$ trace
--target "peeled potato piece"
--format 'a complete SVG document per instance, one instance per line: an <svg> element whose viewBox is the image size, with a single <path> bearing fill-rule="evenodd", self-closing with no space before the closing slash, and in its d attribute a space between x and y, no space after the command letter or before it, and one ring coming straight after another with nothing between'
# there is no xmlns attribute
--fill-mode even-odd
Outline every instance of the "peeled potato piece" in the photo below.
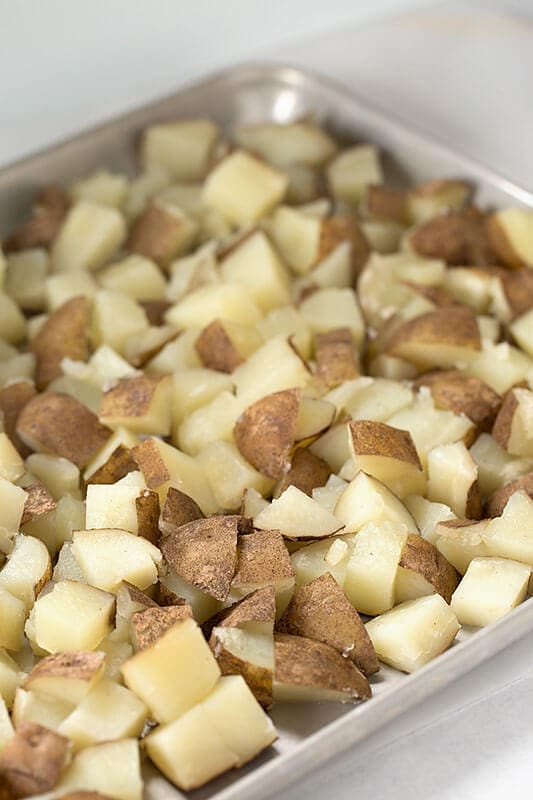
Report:
<svg viewBox="0 0 533 800"><path fill-rule="evenodd" d="M485 626L500 619L525 599L532 568L518 562L493 556L488 558L477 557L472 560L463 578L455 591L451 600L451 606L462 625Z"/></svg>

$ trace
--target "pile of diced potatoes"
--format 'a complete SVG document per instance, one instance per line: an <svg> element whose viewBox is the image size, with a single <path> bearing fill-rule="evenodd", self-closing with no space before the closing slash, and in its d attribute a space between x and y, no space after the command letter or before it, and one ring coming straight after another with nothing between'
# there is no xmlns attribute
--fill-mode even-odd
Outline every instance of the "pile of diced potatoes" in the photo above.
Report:
<svg viewBox="0 0 533 800"><path fill-rule="evenodd" d="M278 737L268 712L274 702L354 702L369 699L380 663L410 674L451 647L461 626L483 627L501 619L527 597L533 558L533 210L519 207L488 212L474 206L469 183L447 178L405 188L387 184L376 148L366 143L343 147L312 121L240 127L231 141L207 118L153 124L142 135L140 172L133 178L103 168L62 187L38 187L32 214L5 239L0 261L0 795L76 798L80 789L120 800L140 800L143 793L142 761L149 758L178 788L189 790L251 760Z"/></svg>

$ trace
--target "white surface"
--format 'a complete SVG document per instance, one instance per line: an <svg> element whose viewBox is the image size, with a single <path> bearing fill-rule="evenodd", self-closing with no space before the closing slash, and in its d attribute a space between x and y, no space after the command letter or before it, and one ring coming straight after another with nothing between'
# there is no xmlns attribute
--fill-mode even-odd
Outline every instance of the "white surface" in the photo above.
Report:
<svg viewBox="0 0 533 800"><path fill-rule="evenodd" d="M171 0L93 0L92 4L53 0L21 3L0 0L2 100L0 116L0 163L6 163L71 132L164 93L216 67L248 59L272 57L307 66L343 81L368 97L529 188L533 188L533 104L530 97L533 68L533 5L530 1L426 4L425 9L362 26L360 20L408 5L400 0L332 0L287 0L273 4L258 0L195 1ZM414 711L408 713L357 749L284 794L284 800L307 798L407 800L499 800L507 793L529 792L532 780L533 636L527 638Z"/></svg>

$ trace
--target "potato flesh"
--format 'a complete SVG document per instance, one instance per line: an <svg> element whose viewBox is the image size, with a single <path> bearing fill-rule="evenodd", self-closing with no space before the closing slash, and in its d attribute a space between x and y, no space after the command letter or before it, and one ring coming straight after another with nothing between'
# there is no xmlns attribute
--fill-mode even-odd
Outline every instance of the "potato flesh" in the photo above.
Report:
<svg viewBox="0 0 533 800"><path fill-rule="evenodd" d="M57 272L72 270L95 270L107 262L125 239L126 227L122 215L115 209L83 200L75 204L70 210L54 243L51 254L52 271Z"/></svg>
<svg viewBox="0 0 533 800"><path fill-rule="evenodd" d="M0 526L10 532L15 532L19 530L27 494L23 489L0 477Z"/></svg>
<svg viewBox="0 0 533 800"><path fill-rule="evenodd" d="M87 531L76 531L73 535L72 552L86 579L92 586L105 591L115 591L124 579L141 589L145 589L157 581L157 566L162 560L161 552L147 540L128 531L117 529L98 529Z"/></svg>
<svg viewBox="0 0 533 800"><path fill-rule="evenodd" d="M59 698L44 692L40 692L18 688L15 695L12 714L14 724L18 727L22 722L27 721L35 722L58 732L63 721L73 712L75 705L68 700Z"/></svg>
<svg viewBox="0 0 533 800"><path fill-rule="evenodd" d="M136 739L129 738L114 742L105 742L89 747L77 754L68 768L63 774L57 787L63 793L78 790L94 791L121 800L142 800L143 788L140 767L139 745Z"/></svg>
<svg viewBox="0 0 533 800"><path fill-rule="evenodd" d="M247 238L223 259L220 269L221 277L229 283L241 284L247 288L258 307L265 313L273 309L290 303L290 284L286 269L264 233L258 231L251 236ZM250 263L254 263L254 270L250 270Z"/></svg>
<svg viewBox="0 0 533 800"><path fill-rule="evenodd" d="M411 673L423 666L449 647L460 628L459 622L453 612L440 595L436 594L406 602L366 624L366 628L379 659L390 666L405 672Z"/></svg>
<svg viewBox="0 0 533 800"><path fill-rule="evenodd" d="M7 744L14 734L14 730L5 701L0 696L0 756L6 744Z"/></svg>
<svg viewBox="0 0 533 800"><path fill-rule="evenodd" d="M325 573L330 572L340 586L344 586L347 568L355 538L353 535L342 535L333 539L327 539L306 545L291 555L291 562L295 573L296 587L306 584ZM345 544L347 548L343 548L342 557L332 563L332 559L327 560L332 548L340 544Z"/></svg>
<svg viewBox="0 0 533 800"><path fill-rule="evenodd" d="M533 500L523 491L518 491L511 496L501 516L492 519L482 535L487 548L487 554L516 560L533 567Z"/></svg>
<svg viewBox="0 0 533 800"><path fill-rule="evenodd" d="M477 465L462 441L452 444L442 445L431 450L428 455L428 478L427 495L429 500L447 505L459 518L468 518L467 509L469 496L477 480Z"/></svg>
<svg viewBox="0 0 533 800"><path fill-rule="evenodd" d="M32 536L17 535L14 540L14 547L6 564L0 572L0 586L22 601L28 610L33 606L36 594L42 587L51 574L51 566L50 557L44 544Z"/></svg>
<svg viewBox="0 0 533 800"><path fill-rule="evenodd" d="M237 448L232 442L222 441L212 441L198 454L198 462L202 467L212 490L219 508L231 511L236 511L240 508L244 492L254 490L261 496L270 492L273 482L254 469L241 455Z"/></svg>
<svg viewBox="0 0 533 800"><path fill-rule="evenodd" d="M19 599L11 594L4 588L0 588L0 616L2 623L0 633L0 647L12 651L17 651L21 648L26 614L26 608L24 603Z"/></svg>
<svg viewBox="0 0 533 800"><path fill-rule="evenodd" d="M507 559L495 557L483 558L477 557L472 560L461 582L453 594L451 606L461 624L483 627L496 621L508 613L525 599L531 574L531 568L521 563Z"/></svg>
<svg viewBox="0 0 533 800"><path fill-rule="evenodd" d="M220 674L218 666L200 630L195 622L190 619L176 624L159 638L155 644L139 652L121 666L125 684L146 704L157 721L169 722L179 717L205 698L214 686Z"/></svg>
<svg viewBox="0 0 533 800"><path fill-rule="evenodd" d="M360 471L354 477L340 496L335 506L334 514L337 519L344 524L344 532L357 532L368 523L394 522L405 525L407 529L413 532L417 530L415 522L401 501L381 482L364 472Z"/></svg>
<svg viewBox="0 0 533 800"><path fill-rule="evenodd" d="M280 497L272 501L271 505L260 512L254 520L255 528L266 530L278 530L290 538L301 538L325 537L342 530L343 526L337 519L295 486L289 486Z"/></svg>
<svg viewBox="0 0 533 800"><path fill-rule="evenodd" d="M395 581L402 550L407 539L407 527L389 522L378 525L371 523L364 526L356 536L353 550L347 566L344 587L345 594L360 613L372 615L380 614L391 609L394 604Z"/></svg>

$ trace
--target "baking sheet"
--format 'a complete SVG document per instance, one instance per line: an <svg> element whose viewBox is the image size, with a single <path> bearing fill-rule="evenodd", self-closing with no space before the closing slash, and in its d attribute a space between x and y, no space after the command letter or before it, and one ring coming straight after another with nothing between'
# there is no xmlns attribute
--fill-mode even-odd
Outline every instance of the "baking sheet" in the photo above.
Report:
<svg viewBox="0 0 533 800"><path fill-rule="evenodd" d="M230 132L233 125L267 121L285 122L311 115L335 134L348 141L372 141L382 148L387 176L398 184L443 176L469 177L479 186L478 199L485 204L522 203L533 207L533 194L517 186L484 167L438 143L404 127L386 114L324 79L291 67L271 65L247 65L220 72L205 81L22 161L0 172L0 236L12 230L29 208L37 188L52 182L66 182L102 166L133 174L136 148L141 130L148 124L179 117L208 115ZM269 797L339 753L357 744L403 711L415 705L533 629L533 598L495 625L474 633L464 628L451 650L410 677L386 667L372 679L374 696L371 701L356 707L330 704L310 705L280 705L273 710L274 720L281 735L277 743L244 769L229 773L201 789L184 796L148 766L147 797L151 800L171 800L188 796L197 800L259 800Z"/></svg>

